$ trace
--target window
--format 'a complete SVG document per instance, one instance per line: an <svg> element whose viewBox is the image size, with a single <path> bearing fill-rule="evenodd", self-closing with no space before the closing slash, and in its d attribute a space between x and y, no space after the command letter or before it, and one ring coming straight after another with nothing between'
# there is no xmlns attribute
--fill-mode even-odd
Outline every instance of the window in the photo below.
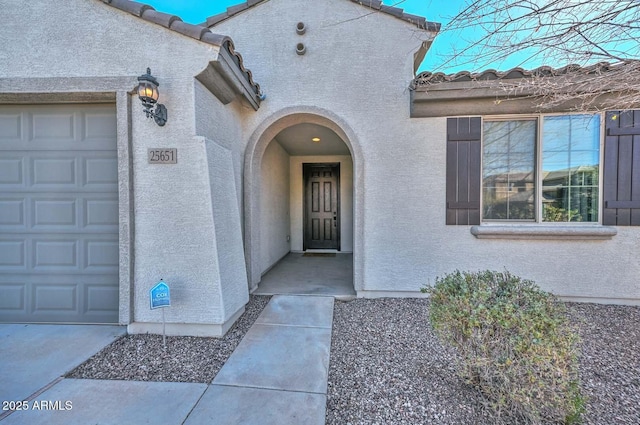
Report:
<svg viewBox="0 0 640 425"><path fill-rule="evenodd" d="M598 222L600 155L600 115L564 115L505 120L485 120L483 127L482 154L482 220L487 221L575 222Z"/></svg>
<svg viewBox="0 0 640 425"><path fill-rule="evenodd" d="M510 237L518 226L478 226L483 222L600 223L606 226L640 226L640 122L640 110L608 111L602 117L598 114L553 115L493 119L478 117L448 117L446 123L446 170L445 221L447 225L472 226L472 233L482 232L489 237L499 236L502 228L509 228ZM535 231L549 232L549 228L561 229L563 226L528 226L527 232ZM598 226L578 226L570 231L590 232L596 236ZM606 144L601 140L601 124L606 138Z"/></svg>
<svg viewBox="0 0 640 425"><path fill-rule="evenodd" d="M535 166L536 120L517 120L513 121L489 121L484 123L483 154L483 218L487 220L535 220Z"/></svg>

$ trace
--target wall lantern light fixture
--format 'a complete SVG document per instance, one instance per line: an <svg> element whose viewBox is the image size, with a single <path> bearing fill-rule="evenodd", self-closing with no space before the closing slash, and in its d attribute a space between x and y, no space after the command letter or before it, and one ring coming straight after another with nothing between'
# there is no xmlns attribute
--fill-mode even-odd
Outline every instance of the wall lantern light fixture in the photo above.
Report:
<svg viewBox="0 0 640 425"><path fill-rule="evenodd" d="M147 73L138 77L139 84L137 89L139 97L144 107L144 111L147 117L148 118L153 117L156 123L160 126L164 126L167 120L167 108L162 104L157 104L159 96L158 88L159 84L156 79L151 74L150 68L147 68ZM156 105L155 111L151 109Z"/></svg>

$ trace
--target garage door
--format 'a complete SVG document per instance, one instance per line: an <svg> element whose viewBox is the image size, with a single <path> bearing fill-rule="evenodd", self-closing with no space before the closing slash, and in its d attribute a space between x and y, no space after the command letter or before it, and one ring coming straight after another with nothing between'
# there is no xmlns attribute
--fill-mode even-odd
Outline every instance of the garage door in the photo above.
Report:
<svg viewBox="0 0 640 425"><path fill-rule="evenodd" d="M0 322L111 323L118 321L118 210L115 106L111 105L63 105L7 106L0 106Z"/></svg>

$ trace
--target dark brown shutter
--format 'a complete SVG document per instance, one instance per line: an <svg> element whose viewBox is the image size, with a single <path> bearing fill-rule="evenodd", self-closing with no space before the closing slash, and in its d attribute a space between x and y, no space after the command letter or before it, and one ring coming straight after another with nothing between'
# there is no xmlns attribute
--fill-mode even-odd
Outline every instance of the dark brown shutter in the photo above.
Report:
<svg viewBox="0 0 640 425"><path fill-rule="evenodd" d="M603 199L604 203L603 214L603 225L640 226L640 110L630 111L610 111L606 113L604 159L603 169L604 176Z"/></svg>
<svg viewBox="0 0 640 425"><path fill-rule="evenodd" d="M447 125L446 204L446 225L473 225L480 224L481 169L481 140L482 126L480 117L468 117L464 118L447 118Z"/></svg>

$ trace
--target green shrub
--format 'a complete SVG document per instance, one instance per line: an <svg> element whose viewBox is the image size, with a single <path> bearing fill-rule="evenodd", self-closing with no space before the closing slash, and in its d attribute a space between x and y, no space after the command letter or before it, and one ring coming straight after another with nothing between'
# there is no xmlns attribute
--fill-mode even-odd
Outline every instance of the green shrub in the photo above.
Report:
<svg viewBox="0 0 640 425"><path fill-rule="evenodd" d="M439 339L457 348L460 376L483 393L498 416L519 417L527 423L578 423L584 408L584 400L579 390L577 354L578 337L567 320L564 307L554 296L541 290L532 282L504 272L485 271L476 273L456 272L437 279L434 287L426 287L421 290L430 294L430 321Z"/></svg>

